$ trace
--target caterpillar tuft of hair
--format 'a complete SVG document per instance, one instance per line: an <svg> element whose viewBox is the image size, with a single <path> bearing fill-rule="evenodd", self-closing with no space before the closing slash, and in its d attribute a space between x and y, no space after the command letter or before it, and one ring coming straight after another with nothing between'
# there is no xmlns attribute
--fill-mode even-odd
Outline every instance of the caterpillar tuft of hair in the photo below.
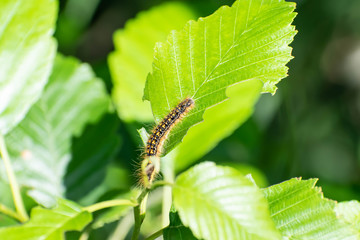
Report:
<svg viewBox="0 0 360 240"><path fill-rule="evenodd" d="M179 103L154 129L147 142L145 149L145 156L144 160L141 165L142 179L144 186L149 186L154 179L160 168L160 157L163 146L171 130L194 106L194 102L191 98L187 98Z"/></svg>

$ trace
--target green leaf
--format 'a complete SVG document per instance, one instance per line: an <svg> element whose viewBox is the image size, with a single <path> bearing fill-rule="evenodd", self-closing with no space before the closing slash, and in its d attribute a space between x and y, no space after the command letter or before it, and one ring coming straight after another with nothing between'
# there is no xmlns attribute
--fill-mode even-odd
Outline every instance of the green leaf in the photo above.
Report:
<svg viewBox="0 0 360 240"><path fill-rule="evenodd" d="M343 221L346 223L351 225L357 232L358 239L360 239L360 202L358 201L352 200L354 201L341 202L335 207L335 211L337 216Z"/></svg>
<svg viewBox="0 0 360 240"><path fill-rule="evenodd" d="M55 196L62 196L64 192L63 179L67 165L71 158L71 138L80 134L87 123L94 123L108 110L109 104L109 99L102 81L96 79L89 65L85 64L80 64L76 59L57 56L53 72L41 98L31 109L24 120L6 136L6 140L19 183L32 189L28 192L37 202L46 206L52 206L55 202Z"/></svg>
<svg viewBox="0 0 360 240"><path fill-rule="evenodd" d="M173 130L164 152L166 153L179 143L190 127L202 121L203 114L206 109L226 99L226 88L239 82L253 79L257 79L263 82L263 91L275 93L276 88L275 84L288 75L286 64L291 58L291 48L287 45L292 41L296 31L291 24L295 16L294 9L296 4L283 1L241 0L243 1L236 1L232 7L224 6L207 18L201 18L196 22L192 21L188 22L182 31L172 31L168 37L167 42L156 44L152 73L148 75L144 96L145 99L150 101L156 122L160 121L166 115L181 101L187 97L192 98L195 102L195 107Z"/></svg>
<svg viewBox="0 0 360 240"><path fill-rule="evenodd" d="M277 228L282 234L284 239L334 240L342 239L343 240L357 239L357 238L350 226L342 223L336 216L334 211L335 205L334 201L324 198L320 188L315 187L317 179L304 180L298 179L292 179L265 189L264 193L269 203L271 216L275 223Z"/></svg>
<svg viewBox="0 0 360 240"><path fill-rule="evenodd" d="M279 239L279 235L270 216L267 203L262 193L250 180L234 169L229 167L221 167L209 162L205 162L194 167L181 174L177 179L173 187L173 192L174 206L178 211L182 221L185 226L189 226L196 238L211 239Z"/></svg>
<svg viewBox="0 0 360 240"><path fill-rule="evenodd" d="M0 3L0 92L1 99L0 104L0 133L5 135L22 120L32 105L38 100L50 74L56 49L56 43L52 36L57 15L57 2L53 0L2 0Z"/></svg>
<svg viewBox="0 0 360 240"><path fill-rule="evenodd" d="M72 154L73 156L67 168L65 178L64 176L64 181L66 188L66 195L69 199L78 201L99 185L104 180L108 164L114 159L116 153L120 146L120 140L116 133L119 126L119 120L116 114L107 114L95 125L91 125L87 127L81 137L74 140L72 144Z"/></svg>
<svg viewBox="0 0 360 240"><path fill-rule="evenodd" d="M117 108L119 116L126 121L151 121L153 118L149 103L141 100L143 93L143 88L147 75L151 68L154 46L156 42L165 40L171 30L180 28L185 24L187 20L194 18L192 10L183 3L175 2L171 2L155 7L148 11L138 14L135 19L128 21L124 29L118 30L114 36L115 51L109 55L109 66L114 86L112 96Z"/></svg>
<svg viewBox="0 0 360 240"><path fill-rule="evenodd" d="M89 212L83 210L79 205L64 199L59 199L57 207L51 210L38 207L34 208L31 213L31 217L30 221L20 226L4 228L0 228L0 239L15 240L23 239L30 240L60 240L64 239L64 232L74 230L80 231L93 219Z"/></svg>
<svg viewBox="0 0 360 240"><path fill-rule="evenodd" d="M184 226L181 221L177 212L172 210L169 214L170 222L169 226L165 228L163 232L163 236L164 240L194 240L198 239L194 237L190 229Z"/></svg>

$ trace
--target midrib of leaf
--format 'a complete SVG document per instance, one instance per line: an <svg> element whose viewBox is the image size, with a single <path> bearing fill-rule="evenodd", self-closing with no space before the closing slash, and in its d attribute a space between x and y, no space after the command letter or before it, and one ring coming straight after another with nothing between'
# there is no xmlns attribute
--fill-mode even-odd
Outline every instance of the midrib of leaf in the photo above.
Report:
<svg viewBox="0 0 360 240"><path fill-rule="evenodd" d="M271 204L275 203L279 201L281 201L281 199L283 198L283 199L287 198L287 197L297 193L300 192L302 192L304 189L310 187L306 185L301 185L303 186L293 189L295 190L290 191L285 194L282 195L282 197L282 198L276 198L274 200L270 201L267 202L270 204ZM312 187L314 187L313 185Z"/></svg>
<svg viewBox="0 0 360 240"><path fill-rule="evenodd" d="M195 92L192 97L193 98L194 98L201 87L208 81L210 77L217 68L222 63L223 59L221 52L222 52L221 45L221 29L222 19L222 15L220 15L219 34L219 60L215 67L214 67L208 75L206 75L207 69L207 56L206 51L207 53L206 42L207 42L206 37L206 23L205 21L204 34L204 39L205 48L204 46L205 52L204 58L205 64L205 76L206 76L204 80ZM229 53L232 49L233 49L235 44L236 28L236 24L238 8L239 5L237 5L235 18L234 21L233 41L233 43L230 47L226 52L224 56L225 58ZM195 82L193 77L192 79L194 86L195 86ZM195 100L199 99L197 98L193 99ZM193 49L190 49L190 53L192 50ZM191 60L191 65L192 63L192 58ZM246 24L247 26L247 21ZM195 91L195 87L194 88Z"/></svg>
<svg viewBox="0 0 360 240"><path fill-rule="evenodd" d="M219 32L219 43L218 41L219 49L219 60L215 67L214 67L208 75L206 75L207 71L207 56L206 51L207 53L206 41L207 43L206 36L206 23L205 21L204 32L204 39L205 48L204 46L205 52L204 58L205 64L205 79L193 95L192 97L194 98L203 85L208 81L210 77L217 68L217 67L221 65L223 60L222 54L221 41L221 32L222 18L222 14L220 15ZM224 56L225 58L234 47L236 42L235 40L236 36L236 30L237 16L239 5L238 3L236 6L236 12L234 20L234 21L233 42L229 49L228 49L225 54ZM250 2L249 7L247 12L246 27L247 27L248 20L251 1ZM197 101L198 98L193 99ZM246 31L244 31L241 35L245 32ZM194 79L191 80L194 82ZM223 7L223 9L225 8L227 7Z"/></svg>
<svg viewBox="0 0 360 240"><path fill-rule="evenodd" d="M304 202L309 199L314 198L314 196L309 196L293 204L289 205L288 205L280 211L276 212L276 213L271 215L271 217L273 217L283 212L284 212L289 209ZM280 228L294 221L291 221L283 225L280 225L279 228Z"/></svg>

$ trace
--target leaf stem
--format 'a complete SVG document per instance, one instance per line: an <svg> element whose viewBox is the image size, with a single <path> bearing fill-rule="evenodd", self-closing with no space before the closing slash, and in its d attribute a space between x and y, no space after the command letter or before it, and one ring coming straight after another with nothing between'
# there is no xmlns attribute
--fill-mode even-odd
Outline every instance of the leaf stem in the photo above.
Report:
<svg viewBox="0 0 360 240"><path fill-rule="evenodd" d="M21 220L18 214L4 205L2 204L0 204L0 212L13 218L19 220L17 221L21 221Z"/></svg>
<svg viewBox="0 0 360 240"><path fill-rule="evenodd" d="M146 240L154 240L160 236L163 235L163 230L166 228L163 228L158 231L154 233L145 239Z"/></svg>
<svg viewBox="0 0 360 240"><path fill-rule="evenodd" d="M150 188L145 188L141 193L137 199L138 205L134 207L134 217L135 221L134 228L131 240L137 240L139 237L141 225L145 217L146 211L146 205L148 193L152 190L156 189L158 187L167 185L171 185L173 184L165 181L157 181L152 184Z"/></svg>
<svg viewBox="0 0 360 240"><path fill-rule="evenodd" d="M136 240L139 238L140 230L141 225L145 217L146 211L146 209L147 195L150 190L151 189L147 188L145 189L144 189L137 199L138 205L134 207L134 220L135 218L134 228L131 240Z"/></svg>
<svg viewBox="0 0 360 240"><path fill-rule="evenodd" d="M126 199L114 199L116 200L112 200L100 202L89 206L84 208L87 211L91 213L106 208L117 206L121 206L125 205L132 206L137 206L138 204Z"/></svg>
<svg viewBox="0 0 360 240"><path fill-rule="evenodd" d="M28 221L29 217L25 209L22 197L21 196L18 184L13 170L12 167L9 155L7 151L7 150L4 138L2 134L0 134L0 151L1 157L3 160L11 189L15 207L20 221L23 222Z"/></svg>

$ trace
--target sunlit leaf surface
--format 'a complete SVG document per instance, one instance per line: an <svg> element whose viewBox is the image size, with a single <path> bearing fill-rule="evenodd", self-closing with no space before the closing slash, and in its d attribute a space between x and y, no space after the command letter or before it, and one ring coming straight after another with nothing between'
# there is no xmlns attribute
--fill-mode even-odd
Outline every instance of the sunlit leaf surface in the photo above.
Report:
<svg viewBox="0 0 360 240"><path fill-rule="evenodd" d="M22 239L31 240L64 240L64 231L82 230L92 219L92 217L90 213L81 209L81 207L74 203L63 199L59 199L57 207L51 210L37 207L32 210L30 220L26 223L20 226L6 228L0 229L0 239L13 240L18 240Z"/></svg>
<svg viewBox="0 0 360 240"><path fill-rule="evenodd" d="M342 223L337 217L334 210L335 206L335 202L331 200L324 198L320 188L315 186L317 179L306 180L296 179L292 179L282 183L266 188L264 192L269 204L271 216L275 223L277 228L282 234L284 239L299 239L322 240L340 240L338 239L354 240L358 239L350 225Z"/></svg>
<svg viewBox="0 0 360 240"><path fill-rule="evenodd" d="M253 184L250 180L234 169L229 167L221 167L209 162L204 162L184 172L177 178L173 188L173 195L174 205L179 214L184 225L189 227L195 236L201 239L212 239L216 240L221 239L280 239L280 235L270 217L267 202L259 188Z"/></svg>
<svg viewBox="0 0 360 240"><path fill-rule="evenodd" d="M290 2L280 1L243 0L235 2L232 7L224 6L207 18L201 18L197 21L189 21L181 31L172 31L168 37L167 42L156 44L155 53L152 71L147 80L144 98L150 101L156 122L160 121L166 115L181 101L187 97L192 98L195 102L195 106L177 127L175 127L165 148L165 153L179 143L189 128L202 121L204 112L208 108L226 99L226 89L233 84L243 81L257 79L263 83L262 91L274 93L276 89L275 84L287 75L287 69L285 65L291 58L291 48L287 45L292 41L296 31L291 24L295 16L294 10L295 4Z"/></svg>
<svg viewBox="0 0 360 240"><path fill-rule="evenodd" d="M22 120L29 109L39 98L50 74L56 50L56 44L52 36L57 15L57 2L54 0L1 0L0 3L0 133L4 135L8 132Z"/></svg>

